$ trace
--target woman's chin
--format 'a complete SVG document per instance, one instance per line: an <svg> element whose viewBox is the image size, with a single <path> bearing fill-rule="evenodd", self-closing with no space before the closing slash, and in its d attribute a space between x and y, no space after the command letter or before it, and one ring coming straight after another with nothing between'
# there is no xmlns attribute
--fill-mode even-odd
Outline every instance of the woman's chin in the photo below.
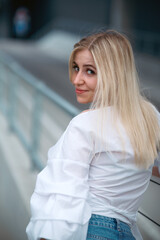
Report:
<svg viewBox="0 0 160 240"><path fill-rule="evenodd" d="M86 96L82 95L84 96L80 95L77 94L76 99L77 97L77 102L81 104L87 104L92 102L93 100L93 96L92 95L88 96L90 95Z"/></svg>
<svg viewBox="0 0 160 240"><path fill-rule="evenodd" d="M86 104L92 102L90 101L85 99L77 98L77 102L81 104Z"/></svg>

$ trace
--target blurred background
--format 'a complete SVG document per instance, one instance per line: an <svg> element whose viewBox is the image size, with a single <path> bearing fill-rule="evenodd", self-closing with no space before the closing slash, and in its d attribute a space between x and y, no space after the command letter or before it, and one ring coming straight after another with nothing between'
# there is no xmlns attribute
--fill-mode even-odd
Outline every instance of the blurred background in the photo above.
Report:
<svg viewBox="0 0 160 240"><path fill-rule="evenodd" d="M114 29L125 33L131 41L134 51L138 73L139 73L141 90L155 105L160 111L160 13L160 2L156 0L151 1L147 0L83 0L79 1L75 0L0 0L0 133L0 236L7 240L27 240L25 229L30 217L29 200L34 188L37 173L45 166L47 159L47 150L57 141L72 118L88 106L81 105L76 102L75 93L68 76L68 59L74 45L81 37L100 30ZM138 223L144 240L160 240L160 212L159 208L160 196L160 182L158 178L152 177L149 187L144 197L138 216Z"/></svg>

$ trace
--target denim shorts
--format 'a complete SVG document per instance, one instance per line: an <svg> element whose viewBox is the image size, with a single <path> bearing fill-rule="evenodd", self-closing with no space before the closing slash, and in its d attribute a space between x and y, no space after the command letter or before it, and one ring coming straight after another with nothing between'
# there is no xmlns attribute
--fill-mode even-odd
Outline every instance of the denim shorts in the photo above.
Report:
<svg viewBox="0 0 160 240"><path fill-rule="evenodd" d="M135 240L131 232L130 226L128 224L121 221L117 219L103 216L94 214L92 214L91 219L90 218L88 229L87 238L86 240L128 240Z"/></svg>

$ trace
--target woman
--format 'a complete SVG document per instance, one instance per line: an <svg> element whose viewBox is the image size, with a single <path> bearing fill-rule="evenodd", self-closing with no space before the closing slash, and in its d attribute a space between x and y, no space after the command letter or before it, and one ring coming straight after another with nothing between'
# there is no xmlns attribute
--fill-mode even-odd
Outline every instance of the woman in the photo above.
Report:
<svg viewBox="0 0 160 240"><path fill-rule="evenodd" d="M140 234L136 225L136 214L141 202L142 196L147 188L152 172L152 168L160 147L160 116L157 110L146 100L140 94L137 82L137 77L131 45L125 36L115 31L108 31L103 33L99 33L86 37L76 44L70 58L69 67L70 79L75 87L78 102L83 103L91 103L91 108L84 112L73 118L66 130L56 145L49 150L48 155L48 163L46 167L38 176L34 193L31 199L32 218L27 228L27 232L29 240L45 239L60 240L113 239L111 240L124 239L122 240L142 239Z"/></svg>

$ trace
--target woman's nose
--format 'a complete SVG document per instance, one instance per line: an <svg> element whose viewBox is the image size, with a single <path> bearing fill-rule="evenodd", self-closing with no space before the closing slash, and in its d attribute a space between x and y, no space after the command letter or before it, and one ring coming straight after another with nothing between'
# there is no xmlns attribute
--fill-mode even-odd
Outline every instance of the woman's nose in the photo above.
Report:
<svg viewBox="0 0 160 240"><path fill-rule="evenodd" d="M74 86L75 85L79 85L84 83L83 74L79 71L76 75L73 81Z"/></svg>

